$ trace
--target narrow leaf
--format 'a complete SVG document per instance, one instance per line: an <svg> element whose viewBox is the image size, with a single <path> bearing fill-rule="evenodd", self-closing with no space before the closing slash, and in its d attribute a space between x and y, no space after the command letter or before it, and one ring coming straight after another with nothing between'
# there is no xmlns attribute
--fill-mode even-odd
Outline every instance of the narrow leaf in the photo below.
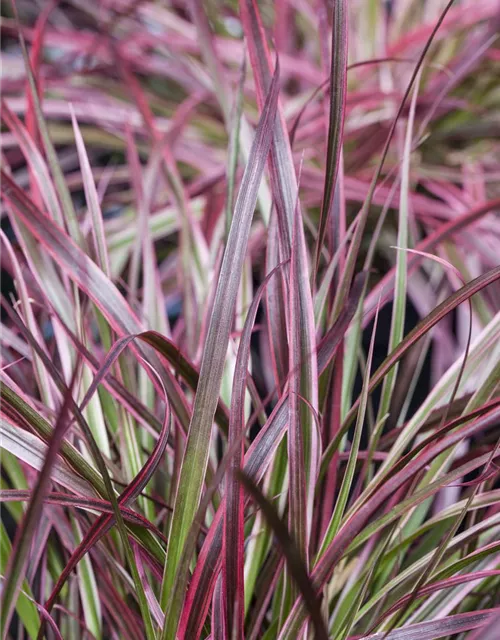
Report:
<svg viewBox="0 0 500 640"><path fill-rule="evenodd" d="M210 435L222 378L225 357L232 324L238 288L260 181L262 176L271 142L272 128L275 116L278 93L279 70L277 66L270 92L258 126L249 162L246 167L236 204L218 283L200 370L200 376L191 419L174 509L168 547L160 604L165 609L169 598L184 545L198 506L208 459ZM164 639L176 636L179 612L171 611L171 620L166 616L163 634Z"/></svg>
<svg viewBox="0 0 500 640"><path fill-rule="evenodd" d="M347 83L348 35L348 0L336 0L333 4L333 18L332 33L330 79L329 85L330 95L330 105L327 150L327 160L325 172L325 177L315 256L315 272L317 273L329 217L333 205L336 183L339 167L344 126Z"/></svg>

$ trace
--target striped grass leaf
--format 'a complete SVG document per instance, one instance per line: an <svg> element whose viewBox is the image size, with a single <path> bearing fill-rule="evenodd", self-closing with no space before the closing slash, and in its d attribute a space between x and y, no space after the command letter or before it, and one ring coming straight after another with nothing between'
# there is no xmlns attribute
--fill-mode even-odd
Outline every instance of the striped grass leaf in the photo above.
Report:
<svg viewBox="0 0 500 640"><path fill-rule="evenodd" d="M236 203L220 274L200 370L200 374L176 498L169 540L160 604L165 609L173 584L185 541L199 503L204 476L207 464L211 426L217 403L227 345L232 324L237 292L258 188L269 150L278 94L278 68L258 127L250 160L246 168ZM170 611L170 616L166 615L162 637L166 639L175 635L180 611Z"/></svg>
<svg viewBox="0 0 500 640"><path fill-rule="evenodd" d="M99 308L113 329L122 334L141 333L142 326L116 287L87 255L81 251L61 229L50 223L17 186L7 174L2 170L3 195L15 206L17 214L52 255L61 268L67 272L83 291L85 291ZM188 425L188 410L186 401L172 376L165 369L154 353L144 348L141 352L159 374L163 374L162 378L177 416L183 425Z"/></svg>

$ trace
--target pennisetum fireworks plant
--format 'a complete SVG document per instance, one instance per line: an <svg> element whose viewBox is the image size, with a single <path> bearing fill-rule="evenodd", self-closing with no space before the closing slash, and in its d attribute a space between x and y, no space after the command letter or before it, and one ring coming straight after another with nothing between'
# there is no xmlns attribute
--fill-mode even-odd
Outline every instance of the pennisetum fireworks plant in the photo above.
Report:
<svg viewBox="0 0 500 640"><path fill-rule="evenodd" d="M2 225L1 502L0 549L2 638L294 640L301 638L417 640L496 638L500 614L500 271L499 24L497 0L294 0L50 1L18 0L2 5Z"/></svg>

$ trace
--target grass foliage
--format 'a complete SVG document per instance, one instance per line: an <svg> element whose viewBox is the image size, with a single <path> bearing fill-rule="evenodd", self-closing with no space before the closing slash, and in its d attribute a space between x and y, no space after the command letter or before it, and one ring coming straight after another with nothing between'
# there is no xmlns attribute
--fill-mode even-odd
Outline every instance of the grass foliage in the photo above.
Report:
<svg viewBox="0 0 500 640"><path fill-rule="evenodd" d="M497 0L202 0L14 1L2 4L2 74L1 239L2 299L0 551L2 638L282 640L302 639L496 639L500 612L500 276L499 17Z"/></svg>

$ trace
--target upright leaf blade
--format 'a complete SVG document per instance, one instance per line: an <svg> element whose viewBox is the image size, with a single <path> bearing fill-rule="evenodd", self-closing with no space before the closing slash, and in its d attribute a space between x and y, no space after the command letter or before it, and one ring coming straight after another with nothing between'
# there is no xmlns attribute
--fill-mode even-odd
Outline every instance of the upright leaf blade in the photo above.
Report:
<svg viewBox="0 0 500 640"><path fill-rule="evenodd" d="M315 255L315 271L318 271L319 262L326 232L328 219L333 205L336 183L340 160L344 125L347 82L348 36L348 0L336 0L333 4L333 16L331 60L329 90L330 94L330 105L327 150L327 160L323 193L323 199L320 216Z"/></svg>
<svg viewBox="0 0 500 640"><path fill-rule="evenodd" d="M174 509L168 547L160 604L165 609L174 583L178 566L186 539L198 507L208 459L210 435L222 378L224 362L231 329L241 273L260 181L263 173L272 138L272 126L275 118L278 93L279 70L277 65L275 74L256 134L249 162L246 168L238 196L222 264L200 370L200 375L188 435ZM170 611L170 615L166 617L162 635L164 639L175 637L180 611Z"/></svg>
<svg viewBox="0 0 500 640"><path fill-rule="evenodd" d="M402 340L404 333L405 309L407 301L407 258L405 250L408 245L409 190L411 147L413 128L420 77L420 73L417 77L411 102L404 145L400 195L397 246L403 250L397 252L396 280L388 351L392 351ZM378 420L388 412L398 368L397 364L388 374L384 381L378 413Z"/></svg>

